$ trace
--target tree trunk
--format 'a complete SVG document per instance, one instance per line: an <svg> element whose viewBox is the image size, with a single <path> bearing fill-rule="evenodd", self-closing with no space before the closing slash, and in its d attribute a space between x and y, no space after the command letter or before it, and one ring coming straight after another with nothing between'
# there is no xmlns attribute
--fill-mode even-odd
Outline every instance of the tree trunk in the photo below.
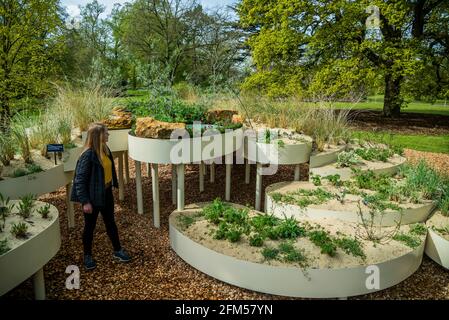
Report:
<svg viewBox="0 0 449 320"><path fill-rule="evenodd" d="M402 78L403 77L395 78L388 72L385 77L385 91L383 111L383 115L386 117L400 117L400 109L403 101L400 95L400 89Z"/></svg>

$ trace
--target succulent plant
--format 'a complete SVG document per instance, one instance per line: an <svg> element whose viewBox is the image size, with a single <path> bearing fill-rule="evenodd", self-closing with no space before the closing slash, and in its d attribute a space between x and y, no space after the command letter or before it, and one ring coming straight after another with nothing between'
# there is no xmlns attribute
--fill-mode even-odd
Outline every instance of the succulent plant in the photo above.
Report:
<svg viewBox="0 0 449 320"><path fill-rule="evenodd" d="M16 238L21 239L26 239L28 236L28 227L26 223L20 222L21 223L14 224L12 225L11 232Z"/></svg>
<svg viewBox="0 0 449 320"><path fill-rule="evenodd" d="M47 219L51 217L50 212L50 204L46 204L45 206L40 207L37 211L41 216L43 219Z"/></svg>
<svg viewBox="0 0 449 320"><path fill-rule="evenodd" d="M25 219L29 218L31 215L35 200L35 196L31 194L29 194L22 197L18 208L19 210L18 215Z"/></svg>

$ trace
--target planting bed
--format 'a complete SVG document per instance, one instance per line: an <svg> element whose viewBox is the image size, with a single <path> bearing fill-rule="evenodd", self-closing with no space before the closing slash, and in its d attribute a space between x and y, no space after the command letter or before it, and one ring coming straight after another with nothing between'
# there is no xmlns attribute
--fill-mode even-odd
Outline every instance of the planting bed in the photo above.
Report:
<svg viewBox="0 0 449 320"><path fill-rule="evenodd" d="M11 201L10 204L14 205L13 209L5 219L0 219L1 230L0 237L1 250L0 253L0 272L1 276L0 285L0 296L4 294L18 285L28 278L33 276L33 280L35 289L35 297L38 299L45 299L45 289L43 272L43 268L46 263L55 256L59 249L61 244L58 210L54 206L48 205L42 202L35 202L30 217L24 218L18 215L19 209L19 201ZM44 218L37 212L45 209L41 209L47 206L48 210L48 217ZM13 231L17 232L21 228L21 234L13 235Z"/></svg>
<svg viewBox="0 0 449 320"><path fill-rule="evenodd" d="M173 250L188 263L199 270L222 281L241 287L256 291L287 296L321 298L354 296L376 291L376 289L368 289L366 285L367 276L366 267L370 265L376 265L381 273L379 290L385 289L402 281L415 272L421 263L424 246L425 234L414 234L413 229L408 226L401 226L399 234L413 235L414 243L410 247L399 239L376 245L367 240L355 240L353 236L361 231L359 225L328 218L321 218L318 225L316 220L305 218L299 223L292 219L282 220L251 210L239 205L216 201L213 203L204 203L189 205L185 210L173 212L170 217L170 240ZM237 239L236 232L239 228L247 229ZM223 214L220 218L215 217L217 210ZM274 230L279 238L272 240ZM265 232L270 236L260 236Z"/></svg>
<svg viewBox="0 0 449 320"><path fill-rule="evenodd" d="M445 268L449 270L449 218L448 214L444 215L440 212L442 211L438 211L427 221L427 225L429 232L426 244L425 253L434 261Z"/></svg>
<svg viewBox="0 0 449 320"><path fill-rule="evenodd" d="M349 180L353 175L354 170L358 170L365 171L370 170L377 174L387 174L394 175L406 161L404 157L396 153L384 145L367 144L362 146L358 145L349 145L346 151L338 153L336 159L335 163L323 165L319 167L315 165L311 166L310 172L314 175L325 176L339 174L342 180Z"/></svg>

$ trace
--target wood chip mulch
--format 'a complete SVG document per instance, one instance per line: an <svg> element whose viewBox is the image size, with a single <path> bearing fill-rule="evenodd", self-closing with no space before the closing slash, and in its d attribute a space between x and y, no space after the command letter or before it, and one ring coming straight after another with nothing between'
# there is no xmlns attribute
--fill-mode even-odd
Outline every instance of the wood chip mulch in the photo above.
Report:
<svg viewBox="0 0 449 320"><path fill-rule="evenodd" d="M116 219L123 247L135 258L128 264L120 264L112 260L112 249L100 217L98 222L94 242L94 257L97 262L97 268L90 272L84 271L82 265L82 239L83 219L79 205L75 206L76 214L76 228L69 230L67 225L65 193L63 189L39 198L54 205L59 209L62 238L61 250L45 267L47 298L54 299L179 299L286 299L281 297L259 293L239 288L214 279L198 271L186 263L171 250L169 241L168 224L168 217L175 207L172 203L171 190L171 166L160 166L160 191L161 229L153 228L151 179L143 168L144 180L143 184L145 215L137 215L133 160L130 161L131 181L126 186L124 202L116 201ZM449 299L449 272L424 256L423 263L417 272L401 283L389 289L356 298L361 299ZM218 197L224 198L225 167L217 164L215 184L211 184L206 176L204 193L199 193L198 166L187 166L186 175L186 204L212 200ZM255 167L252 167L251 183L247 186L244 182L244 165L234 165L232 172L232 194L231 201L244 205L254 205L255 191ZM412 161L422 158L428 159L437 166L447 167L449 163L449 155L432 154L407 150L406 155ZM1 298L3 299L33 299L32 281L29 279ZM68 275L65 271L68 265L79 265L81 272L80 290L67 290L64 285ZM275 182L293 180L294 168L290 166L282 166L275 176L264 177L263 188ZM308 167L305 165L301 167L301 178L307 180ZM117 189L114 196L118 199Z"/></svg>

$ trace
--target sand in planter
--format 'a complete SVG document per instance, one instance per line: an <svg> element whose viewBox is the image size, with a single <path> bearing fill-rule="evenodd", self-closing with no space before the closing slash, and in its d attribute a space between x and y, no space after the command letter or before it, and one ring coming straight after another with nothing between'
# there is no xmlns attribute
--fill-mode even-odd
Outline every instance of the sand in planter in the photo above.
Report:
<svg viewBox="0 0 449 320"><path fill-rule="evenodd" d="M362 203L363 197L358 195L346 194L343 203L335 198L330 199L324 203L320 204L312 204L307 207L309 208L329 210L339 212L351 212L358 213L358 203L360 202L362 212L367 214L370 210L369 207ZM329 184L324 184L321 186L316 186L310 182L288 182L277 184L271 188L267 188L267 193L278 193L285 194L297 191L298 189L311 190L316 190L320 188L332 193L337 194L341 193L341 190ZM406 202L406 203L391 202L403 209L415 209L433 202L429 200L424 200L419 204ZM364 192L369 195L371 194L375 194L375 192L371 190L359 189L359 191ZM388 209L384 212L393 212L393 210ZM272 205L276 206L277 204L275 203Z"/></svg>
<svg viewBox="0 0 449 320"><path fill-rule="evenodd" d="M6 219L5 229L0 234L0 241L7 239L7 245L11 250L17 247L23 243L29 240L33 237L37 235L44 230L50 225L58 218L58 212L54 206L50 206L50 211L48 219L43 219L37 211L41 207L43 207L47 204L36 200L31 215L28 219L24 219L17 214L19 201L11 201L11 203L16 203L13 211ZM28 228L28 237L25 239L19 239L14 236L11 232L12 226L19 223L25 223ZM1 220L0 223L4 223Z"/></svg>
<svg viewBox="0 0 449 320"><path fill-rule="evenodd" d="M282 261L274 260L266 261L262 255L262 248L253 247L249 245L247 237L243 235L239 242L233 243L226 240L219 240L213 239L212 230L218 228L201 217L196 217L206 204L197 204L189 206L183 212L174 212L170 217L170 223L185 235L194 241L210 249L220 253L240 259L256 263L262 263L277 266L295 266L295 264ZM392 240L384 244L376 244L367 240L359 239L366 256L365 262L362 258L347 254L338 248L336 255L333 257L320 253L321 249L304 236L293 241L295 248L303 250L308 260L308 268L322 269L327 268L332 269L354 267L375 264L390 260L401 256L411 252L413 250L401 242ZM357 234L362 232L359 225L354 223L343 222L337 219L324 218L319 220L319 225L329 232L332 236L336 236L338 232L353 238ZM187 228L183 228L178 219L179 215L195 216L196 221ZM265 240L264 245L270 247L276 247L281 241ZM318 221L312 219L302 219L301 223L308 222L314 227ZM409 226L401 226L400 231L406 233L409 231ZM249 216L257 215L259 212L250 210ZM382 227L383 232L393 229L390 227ZM419 236L421 241L425 241L425 236ZM233 205L238 208L244 208L243 206L237 205Z"/></svg>
<svg viewBox="0 0 449 320"><path fill-rule="evenodd" d="M432 216L426 223L426 225L437 233L446 240L449 241L449 216L444 216L440 211L436 211ZM436 229L446 229L447 231L448 232L443 232L435 230Z"/></svg>

